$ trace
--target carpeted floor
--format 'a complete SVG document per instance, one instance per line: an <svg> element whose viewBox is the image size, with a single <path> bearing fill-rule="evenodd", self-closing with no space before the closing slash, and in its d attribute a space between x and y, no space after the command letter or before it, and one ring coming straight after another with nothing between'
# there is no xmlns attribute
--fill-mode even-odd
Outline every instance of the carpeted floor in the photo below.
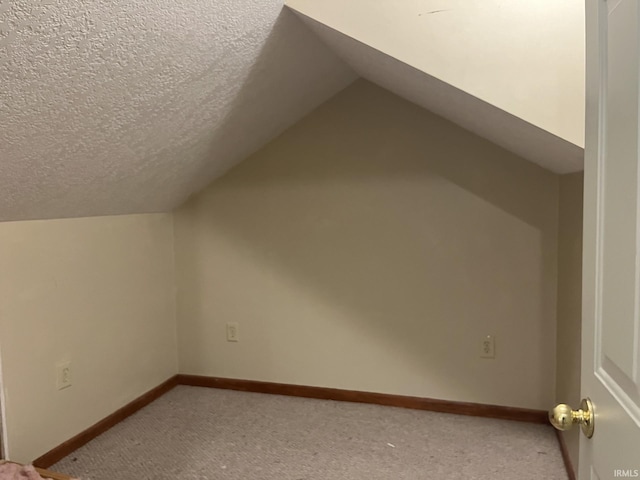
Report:
<svg viewBox="0 0 640 480"><path fill-rule="evenodd" d="M50 468L88 480L204 479L239 480L449 480L473 479L492 480L567 479L554 431L548 426L368 405L180 386Z"/></svg>

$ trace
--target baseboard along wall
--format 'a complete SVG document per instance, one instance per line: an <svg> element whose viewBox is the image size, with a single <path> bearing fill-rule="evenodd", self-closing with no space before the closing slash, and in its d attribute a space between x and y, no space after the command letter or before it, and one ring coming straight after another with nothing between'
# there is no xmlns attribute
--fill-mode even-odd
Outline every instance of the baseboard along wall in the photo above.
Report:
<svg viewBox="0 0 640 480"><path fill-rule="evenodd" d="M310 386L295 385L258 381L180 374L170 378L164 382L72 438L66 441L33 461L34 466L46 469L163 395L178 385L194 386L309 398L381 405L454 414L493 418L541 424L548 424L547 412L541 410L453 401L398 395ZM576 478L562 435L558 435L559 444L568 474L571 480Z"/></svg>
<svg viewBox="0 0 640 480"><path fill-rule="evenodd" d="M85 430L39 457L32 462L35 467L46 469L72 453L90 441L138 411L172 389L177 385L178 377L173 376L158 386L147 392Z"/></svg>
<svg viewBox="0 0 640 480"><path fill-rule="evenodd" d="M564 432L557 430L556 429L556 433L564 464L566 469L569 480L577 480L576 471L572 461L565 441Z"/></svg>
<svg viewBox="0 0 640 480"><path fill-rule="evenodd" d="M449 401L426 398L338 389L312 386L304 386L248 380L243 380L182 374L178 376L178 384L185 385L243 391L320 399L381 405L456 414L512 420L544 424L548 422L547 413L539 410L462 402Z"/></svg>

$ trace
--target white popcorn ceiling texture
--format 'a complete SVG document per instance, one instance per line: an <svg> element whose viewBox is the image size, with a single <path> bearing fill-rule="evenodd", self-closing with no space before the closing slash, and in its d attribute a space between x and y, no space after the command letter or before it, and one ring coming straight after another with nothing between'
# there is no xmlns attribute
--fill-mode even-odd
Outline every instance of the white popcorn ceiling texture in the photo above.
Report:
<svg viewBox="0 0 640 480"><path fill-rule="evenodd" d="M355 79L355 74L320 42L279 0L188 0L180 3L173 0L0 0L0 221L170 211L236 163L240 161Z"/></svg>
<svg viewBox="0 0 640 480"><path fill-rule="evenodd" d="M418 105L423 107L496 144L507 150L556 173L563 174L582 170L584 150L577 146L463 91L354 39L301 13L297 13L320 38L362 77Z"/></svg>

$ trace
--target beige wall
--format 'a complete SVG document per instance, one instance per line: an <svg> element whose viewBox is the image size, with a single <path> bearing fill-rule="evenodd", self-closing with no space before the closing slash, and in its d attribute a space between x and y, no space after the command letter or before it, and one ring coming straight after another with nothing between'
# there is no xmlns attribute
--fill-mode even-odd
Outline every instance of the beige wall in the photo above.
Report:
<svg viewBox="0 0 640 480"><path fill-rule="evenodd" d="M156 214L59 220L0 223L0 346L2 353L10 459L20 461L30 461L78 433L163 381L177 372L172 216L168 214ZM62 360L71 360L73 386L60 392L55 387L55 364Z"/></svg>
<svg viewBox="0 0 640 480"><path fill-rule="evenodd" d="M366 82L360 80L223 177L175 213L180 372L187 373L312 385L545 409L555 400L555 344L558 177ZM481 338L488 333L496 336L496 360L479 359ZM225 342L225 323L232 321L240 323L240 343Z"/></svg>
<svg viewBox="0 0 640 480"><path fill-rule="evenodd" d="M575 276L580 259L575 249L578 175L560 177L560 218L558 222L558 177L366 82L360 80L171 215L162 214L0 223L0 331L10 457L21 462L32 460L177 373L174 236L178 295L177 308L180 372L402 394L545 409L555 400L555 317L560 314L559 339L576 319ZM55 363L71 359L74 386L61 392L55 388ZM496 335L496 360L479 359L480 342L484 334ZM240 323L240 343L225 342L225 323L231 321ZM573 402L577 386L558 381L558 400L566 394ZM569 351L557 349L562 364ZM555 287L558 260L560 284Z"/></svg>
<svg viewBox="0 0 640 480"><path fill-rule="evenodd" d="M558 287L557 366L557 383L556 388L557 402L578 405L581 399L580 384L581 364L582 254L582 215L583 173L560 176L559 239ZM564 433L571 458L576 469L578 465L579 441L580 432L578 428Z"/></svg>

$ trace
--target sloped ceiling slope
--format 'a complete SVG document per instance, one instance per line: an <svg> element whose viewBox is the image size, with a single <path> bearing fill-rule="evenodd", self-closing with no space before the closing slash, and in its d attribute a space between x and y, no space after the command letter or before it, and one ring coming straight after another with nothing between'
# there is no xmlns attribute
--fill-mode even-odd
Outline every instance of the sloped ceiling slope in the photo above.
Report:
<svg viewBox="0 0 640 480"><path fill-rule="evenodd" d="M554 172L561 174L579 171L583 168L583 148L576 145L501 109L356 40L304 16L307 24L362 77L487 139L511 152Z"/></svg>
<svg viewBox="0 0 640 480"><path fill-rule="evenodd" d="M355 0L348 2L337 0L287 0L287 4L336 52L362 76L522 156L558 173L581 170L584 139L584 6L582 0L524 2L500 0L404 0L400 3L381 0Z"/></svg>
<svg viewBox="0 0 640 480"><path fill-rule="evenodd" d="M164 0L113 1L87 0L72 2L63 0L0 0L0 221L170 211L222 173L249 155L355 79L355 74L320 42L279 0L174 1Z"/></svg>

